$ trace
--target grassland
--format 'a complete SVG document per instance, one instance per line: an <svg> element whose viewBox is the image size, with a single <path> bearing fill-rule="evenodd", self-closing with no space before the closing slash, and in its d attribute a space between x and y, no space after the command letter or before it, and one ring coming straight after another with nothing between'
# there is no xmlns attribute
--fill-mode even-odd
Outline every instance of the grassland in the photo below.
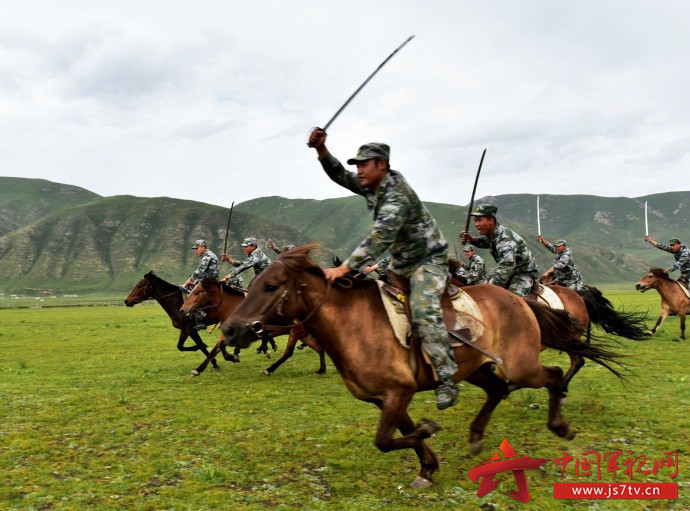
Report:
<svg viewBox="0 0 690 511"><path fill-rule="evenodd" d="M521 390L499 405L488 427L484 451L477 457L470 455L466 444L468 425L483 401L483 392L469 385L462 386L462 404L443 412L436 411L432 393L418 394L410 409L413 419L434 418L445 428L429 441L443 462L432 489L418 492L407 487L419 469L413 452L380 453L372 444L379 413L373 406L352 399L329 362L327 375L315 375L319 360L312 351L300 351L269 379L259 373L270 362L249 350L238 365L221 362L221 370L193 378L188 373L201 359L201 355L175 351L177 332L155 302L128 309L121 306L0 309L0 510L61 510L376 509L689 509L688 425L690 341L678 342L678 318L670 318L656 337L646 342L621 341L633 373L626 387L604 369L589 363L574 379L564 413L579 433L572 442L559 439L546 429L546 390ZM634 475L632 482L679 482L680 500L554 501L552 484L561 481L561 470L552 460L567 454L578 457L590 449L604 453L619 450L646 457L650 464L668 451L678 451L679 474L671 480L671 470L663 466L656 475ZM490 457L505 437L520 455L551 460L540 469L526 472L532 501L523 505L495 491L479 500L476 484L467 478L468 469ZM611 289L606 296L629 307L652 310L650 322L657 317L658 295ZM563 482L597 482L597 478L576 476L572 462L565 471ZM567 356L546 352L544 361L566 365ZM498 487L506 493L515 489L511 476ZM620 468L615 481L630 481ZM603 471L601 482L613 482L612 475ZM204 335L210 345L216 336Z"/></svg>

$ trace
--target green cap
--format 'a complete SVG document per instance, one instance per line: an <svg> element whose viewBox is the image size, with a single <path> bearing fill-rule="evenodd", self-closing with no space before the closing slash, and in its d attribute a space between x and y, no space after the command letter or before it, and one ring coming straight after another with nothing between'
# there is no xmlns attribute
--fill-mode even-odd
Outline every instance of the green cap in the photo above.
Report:
<svg viewBox="0 0 690 511"><path fill-rule="evenodd" d="M190 248L194 249L198 248L200 246L206 246L206 243L203 239L199 239L194 242L192 247Z"/></svg>
<svg viewBox="0 0 690 511"><path fill-rule="evenodd" d="M490 216L495 218L497 211L497 207L493 205L489 204L479 204L470 215L473 216Z"/></svg>
<svg viewBox="0 0 690 511"><path fill-rule="evenodd" d="M379 143L369 143L361 146L359 149L356 157L348 159L347 162L350 165L369 160L375 158L379 158L386 161L389 161L390 152L390 148L387 144Z"/></svg>
<svg viewBox="0 0 690 511"><path fill-rule="evenodd" d="M249 238L245 238L241 244L242 247L250 246L251 245L258 246L258 243L256 238L252 237L247 237Z"/></svg>
<svg viewBox="0 0 690 511"><path fill-rule="evenodd" d="M554 245L555 247L564 246L566 245L566 241L564 239L560 239L556 241Z"/></svg>
<svg viewBox="0 0 690 511"><path fill-rule="evenodd" d="M475 249L475 247L473 245L469 244L463 246L463 252L467 252L474 251Z"/></svg>
<svg viewBox="0 0 690 511"><path fill-rule="evenodd" d="M677 238L672 238L669 240L669 244L672 245L677 244L681 244L681 241Z"/></svg>

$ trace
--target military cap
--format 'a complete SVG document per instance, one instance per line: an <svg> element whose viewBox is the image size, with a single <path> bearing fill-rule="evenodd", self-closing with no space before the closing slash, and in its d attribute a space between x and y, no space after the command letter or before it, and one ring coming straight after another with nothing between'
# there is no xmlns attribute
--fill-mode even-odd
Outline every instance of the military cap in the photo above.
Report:
<svg viewBox="0 0 690 511"><path fill-rule="evenodd" d="M256 238L252 237L247 237L249 238L245 238L241 244L241 246L245 247L251 245L258 246L258 243Z"/></svg>
<svg viewBox="0 0 690 511"><path fill-rule="evenodd" d="M497 207L493 205L489 204L479 204L470 215L473 216L490 216L495 218L497 211Z"/></svg>
<svg viewBox="0 0 690 511"><path fill-rule="evenodd" d="M194 242L192 247L190 248L194 249L198 248L200 246L207 246L205 241L203 239L199 239Z"/></svg>
<svg viewBox="0 0 690 511"><path fill-rule="evenodd" d="M554 246L558 247L560 246L564 246L566 245L566 241L564 239L560 239L555 242Z"/></svg>
<svg viewBox="0 0 690 511"><path fill-rule="evenodd" d="M677 238L672 238L669 240L669 244L672 245L677 244L681 244L681 241Z"/></svg>
<svg viewBox="0 0 690 511"><path fill-rule="evenodd" d="M467 252L474 251L475 249L475 247L473 245L469 244L463 246L463 252Z"/></svg>
<svg viewBox="0 0 690 511"><path fill-rule="evenodd" d="M375 158L379 158L386 161L389 161L390 151L390 147L386 144L373 142L360 146L356 157L348 159L347 162L350 165L369 160Z"/></svg>

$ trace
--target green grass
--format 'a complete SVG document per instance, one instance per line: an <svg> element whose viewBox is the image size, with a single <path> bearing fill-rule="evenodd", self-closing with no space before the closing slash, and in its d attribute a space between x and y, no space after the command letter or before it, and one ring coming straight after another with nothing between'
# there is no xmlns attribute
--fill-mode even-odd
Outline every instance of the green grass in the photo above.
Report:
<svg viewBox="0 0 690 511"><path fill-rule="evenodd" d="M483 402L483 392L463 384L460 405L443 412L436 411L432 392L417 395L409 410L414 420L433 417L445 428L428 441L443 463L431 490L416 491L407 487L419 470L415 455L405 450L383 454L372 445L379 414L374 406L352 399L329 361L327 375L315 375L319 359L311 350L300 351L268 379L260 371L271 363L251 350L243 352L241 364L221 363L221 370L193 378L188 373L203 359L199 353L179 353L175 348L177 332L155 302L133 307L78 307L0 310L0 510L74 510L339 509L546 509L686 509L690 506L687 427L689 341L678 342L678 318L670 318L652 340L643 342L621 341L633 374L626 387L604 369L589 362L572 382L569 399L562 411L579 433L572 442L558 438L546 429L547 392L542 389L517 391L497 408L487 429L483 453L472 457L466 444L469 424ZM655 476L635 476L632 482L679 482L680 500L554 501L552 484L560 481L560 470L552 460L566 453L576 457L589 450L631 452L652 462L668 451L679 451L679 476L671 480L665 467ZM468 469L490 457L505 437L520 455L551 460L540 470L526 471L532 501L526 505L494 492L478 499L477 484L467 478ZM653 322L658 310L658 294L612 291L606 296L639 309L650 309ZM596 478L576 478L573 462L566 468L564 482L597 482ZM544 362L566 365L566 355L545 352ZM508 492L515 488L508 476L498 490ZM613 482L612 475L604 473L601 482ZM208 345L217 338L203 333ZM620 471L616 481L629 481ZM278 339L280 352L286 339Z"/></svg>

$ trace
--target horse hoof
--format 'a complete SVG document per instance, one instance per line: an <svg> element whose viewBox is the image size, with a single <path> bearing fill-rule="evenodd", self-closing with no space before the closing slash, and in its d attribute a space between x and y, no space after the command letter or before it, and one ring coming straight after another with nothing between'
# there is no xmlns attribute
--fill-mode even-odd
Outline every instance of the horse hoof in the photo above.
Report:
<svg viewBox="0 0 690 511"><path fill-rule="evenodd" d="M267 370L269 369L265 369L261 372L266 376L270 376L272 374Z"/></svg>
<svg viewBox="0 0 690 511"><path fill-rule="evenodd" d="M191 371L191 375L194 376L199 376L200 374L201 373L197 370L195 369Z"/></svg>
<svg viewBox="0 0 690 511"><path fill-rule="evenodd" d="M575 438L576 434L576 433L572 428L568 428L568 431L565 433L564 438L567 440L572 440Z"/></svg>
<svg viewBox="0 0 690 511"><path fill-rule="evenodd" d="M266 351L265 354L266 358L270 359L271 357L271 353L268 351Z"/></svg>
<svg viewBox="0 0 690 511"><path fill-rule="evenodd" d="M417 429L423 430L425 432L430 436L441 430L443 428L439 424L433 421L426 419L422 419L417 425Z"/></svg>
<svg viewBox="0 0 690 511"><path fill-rule="evenodd" d="M472 442L470 446L470 451L472 455L476 455L480 453L482 451L483 447L483 440L478 440L480 441Z"/></svg>
<svg viewBox="0 0 690 511"><path fill-rule="evenodd" d="M215 371L220 371L220 367L218 366L214 366L211 368Z"/></svg>
<svg viewBox="0 0 690 511"><path fill-rule="evenodd" d="M560 405L562 406L566 404L567 402L567 396L562 396L560 400Z"/></svg>
<svg viewBox="0 0 690 511"><path fill-rule="evenodd" d="M425 489L429 488L433 485L432 481L431 481L420 476L417 476L413 482L410 485L411 488L420 489Z"/></svg>

